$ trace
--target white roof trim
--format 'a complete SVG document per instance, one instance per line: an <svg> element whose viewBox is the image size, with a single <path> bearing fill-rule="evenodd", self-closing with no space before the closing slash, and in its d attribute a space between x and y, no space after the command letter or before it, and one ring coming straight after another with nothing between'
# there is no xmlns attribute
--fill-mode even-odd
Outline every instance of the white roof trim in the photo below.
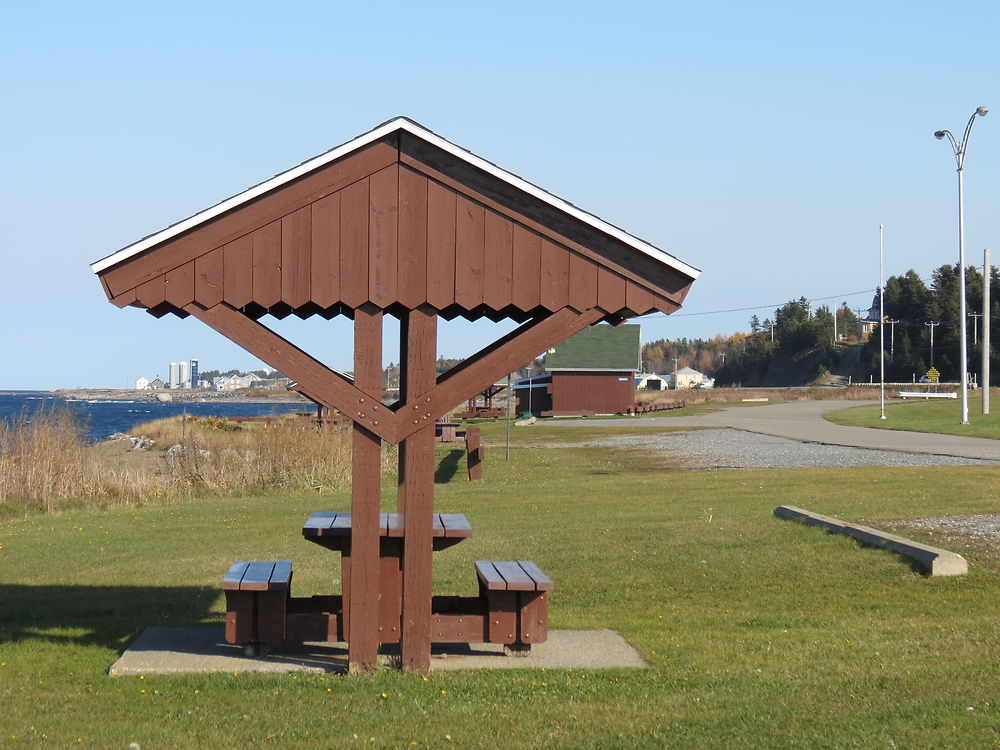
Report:
<svg viewBox="0 0 1000 750"><path fill-rule="evenodd" d="M140 240L92 264L90 269L97 274L168 239L189 230L257 197L399 130L408 132L515 187L684 274L696 279L700 275L700 271L650 244L561 199L484 159L444 139L405 117L397 117L354 139L173 225Z"/></svg>

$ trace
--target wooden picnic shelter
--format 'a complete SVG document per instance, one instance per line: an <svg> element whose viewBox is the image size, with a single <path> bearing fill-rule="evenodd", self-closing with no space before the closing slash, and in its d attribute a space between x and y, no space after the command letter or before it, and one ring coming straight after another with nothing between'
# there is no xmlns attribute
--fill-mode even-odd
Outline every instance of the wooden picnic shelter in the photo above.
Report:
<svg viewBox="0 0 1000 750"><path fill-rule="evenodd" d="M316 404L340 412L353 422L350 560L339 622L348 645L350 672L374 670L379 643L400 642L403 670L428 671L432 641L445 635L449 620L432 612L431 571L435 535L442 533L434 513L434 421L550 347L602 320L617 324L632 316L678 310L698 271L674 257L448 141L407 118L396 118L357 138L125 248L91 265L112 304L142 308L154 316L193 316L286 375ZM266 327L266 315L354 319L354 377L336 372ZM436 375L438 318L459 318L515 321L520 325L442 375ZM400 320L401 383L398 402L383 404L381 355L384 315ZM380 612L380 534L401 537L400 601L394 613ZM381 442L399 444L398 529L385 531L385 514L380 514Z"/></svg>

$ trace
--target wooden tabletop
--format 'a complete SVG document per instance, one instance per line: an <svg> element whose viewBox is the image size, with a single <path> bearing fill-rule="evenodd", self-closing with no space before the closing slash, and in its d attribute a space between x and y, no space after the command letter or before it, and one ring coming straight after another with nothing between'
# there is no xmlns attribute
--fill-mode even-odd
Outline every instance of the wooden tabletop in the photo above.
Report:
<svg viewBox="0 0 1000 750"><path fill-rule="evenodd" d="M335 512L313 512L303 526L302 534L307 537L349 537L351 533L351 514ZM434 513L433 518L432 537L467 538L472 536L472 528L464 514ZM404 515L396 513L380 513L380 537L404 537Z"/></svg>

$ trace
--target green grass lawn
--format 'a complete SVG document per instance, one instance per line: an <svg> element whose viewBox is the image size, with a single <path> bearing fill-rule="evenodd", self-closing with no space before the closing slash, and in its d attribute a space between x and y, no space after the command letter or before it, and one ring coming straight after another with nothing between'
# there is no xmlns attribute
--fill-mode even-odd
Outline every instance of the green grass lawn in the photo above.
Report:
<svg viewBox="0 0 1000 750"><path fill-rule="evenodd" d="M948 434L1000 439L1000 399L990 399L997 402L997 407L991 408L989 416L981 414L981 398L977 394L969 399L969 424L961 424L961 400L912 400L887 403L885 412L886 420L880 420L880 406L865 406L830 412L826 415L829 420L839 424L887 429Z"/></svg>
<svg viewBox="0 0 1000 750"><path fill-rule="evenodd" d="M787 503L876 526L883 520L927 515L1000 512L1000 469L975 467L686 473L649 454L583 447L544 449L546 441L572 442L565 432L539 425L515 430L511 461L503 461L502 424L485 425L488 447L485 482L464 482L464 461L437 490L437 509L468 514L476 536L435 556L435 591L474 594L474 559L533 559L557 582L550 609L550 628L610 628L621 632L650 662L647 670L472 671L408 675L386 669L366 677L240 674L109 678L106 670L131 640L149 626L222 625L221 577L232 559L289 557L295 561L294 594L329 592L340 563L333 554L301 539L300 526L311 510L348 508L348 495L198 498L169 505L31 516L0 523L0 747L193 748L267 747L288 748L750 748L992 748L1000 744L1000 567L996 549L979 542L918 537L962 552L972 564L968 576L936 580L920 575L897 556L771 516L774 506ZM453 445L439 447L442 482L452 473ZM573 442L612 431L597 424L573 432Z"/></svg>

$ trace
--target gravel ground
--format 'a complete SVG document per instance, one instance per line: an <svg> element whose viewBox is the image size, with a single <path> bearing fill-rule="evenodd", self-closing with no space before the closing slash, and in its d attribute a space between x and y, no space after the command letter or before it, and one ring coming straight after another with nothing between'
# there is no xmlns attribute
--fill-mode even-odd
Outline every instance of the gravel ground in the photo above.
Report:
<svg viewBox="0 0 1000 750"><path fill-rule="evenodd" d="M899 521L883 522L883 525L896 528L920 529L943 535L945 539L957 537L970 537L980 540L990 547L1000 547L1000 514L975 514L971 515L907 519Z"/></svg>
<svg viewBox="0 0 1000 750"><path fill-rule="evenodd" d="M1000 465L997 461L878 450L803 442L731 429L705 429L686 432L616 436L585 442L586 446L641 449L672 456L681 460L684 467L693 470L720 470L831 467L968 465ZM560 447L549 443L546 447Z"/></svg>
<svg viewBox="0 0 1000 750"><path fill-rule="evenodd" d="M877 450L803 442L733 429L705 429L685 432L639 435L622 435L584 442L585 446L636 449L651 451L678 458L686 469L697 471L830 467L931 466L940 465L999 465L1000 461ZM942 541L973 538L990 547L1000 547L1000 515L979 514L974 515L916 518L881 522L879 526L900 529L921 529L940 536ZM547 447L561 447L550 443Z"/></svg>

